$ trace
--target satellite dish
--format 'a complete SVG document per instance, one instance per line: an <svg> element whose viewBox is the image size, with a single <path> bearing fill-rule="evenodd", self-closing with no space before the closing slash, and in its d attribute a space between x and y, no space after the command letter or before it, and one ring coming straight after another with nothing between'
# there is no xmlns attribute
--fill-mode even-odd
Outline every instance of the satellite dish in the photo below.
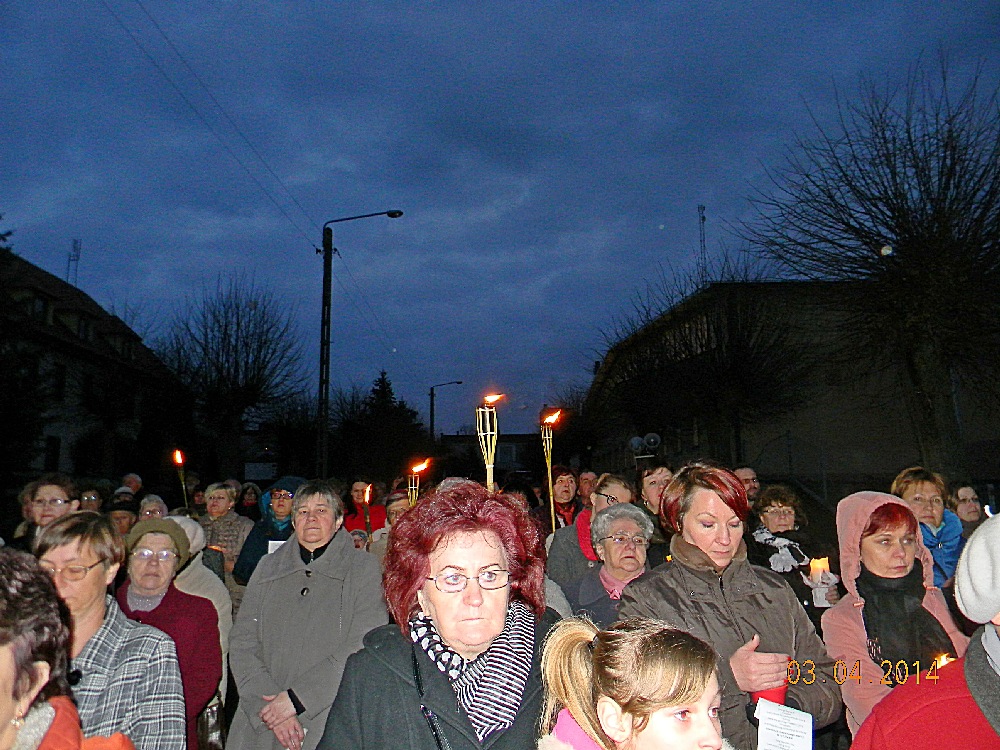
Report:
<svg viewBox="0 0 1000 750"><path fill-rule="evenodd" d="M643 440L643 445L649 450L654 451L661 445L661 439L659 435L654 433L648 433Z"/></svg>
<svg viewBox="0 0 1000 750"><path fill-rule="evenodd" d="M637 453L643 450L644 444L644 439L638 436L633 436L635 437L630 438L628 442L629 449L634 453Z"/></svg>

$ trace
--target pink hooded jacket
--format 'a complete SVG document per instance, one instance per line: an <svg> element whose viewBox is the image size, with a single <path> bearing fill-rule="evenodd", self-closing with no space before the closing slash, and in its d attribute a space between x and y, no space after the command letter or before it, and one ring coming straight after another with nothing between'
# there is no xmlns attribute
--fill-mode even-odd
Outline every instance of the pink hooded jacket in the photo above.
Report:
<svg viewBox="0 0 1000 750"><path fill-rule="evenodd" d="M877 703L891 692L891 687L882 684L884 670L870 658L867 645L867 635L862 614L864 600L858 595L856 581L861 572L860 544L862 534L873 512L884 504L893 503L909 507L896 496L875 492L858 492L841 500L837 509L837 523L842 581L849 593L822 616L824 639L830 658L841 661L836 674L846 678L842 684L842 693L847 712L847 720L853 736ZM922 606L938 620L953 643L957 656L964 656L969 639L961 633L950 614L943 593L933 585L933 560L918 531L916 557L922 562L925 591ZM860 680L849 678L860 673ZM921 671L927 671L922 664Z"/></svg>

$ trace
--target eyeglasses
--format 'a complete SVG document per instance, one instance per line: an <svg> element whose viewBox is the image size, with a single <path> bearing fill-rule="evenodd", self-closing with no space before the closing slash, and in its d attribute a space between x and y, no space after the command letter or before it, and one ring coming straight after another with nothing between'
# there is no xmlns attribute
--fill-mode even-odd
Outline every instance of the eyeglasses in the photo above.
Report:
<svg viewBox="0 0 1000 750"><path fill-rule="evenodd" d="M486 570L475 576L467 576L457 573L443 573L426 579L434 582L436 588L443 593L458 593L465 590L470 580L474 579L478 580L479 586L485 590L493 590L503 588L509 584L509 570Z"/></svg>
<svg viewBox="0 0 1000 750"><path fill-rule="evenodd" d="M145 509L141 511L140 515L144 517L163 517L163 511L159 508L152 509Z"/></svg>
<svg viewBox="0 0 1000 750"><path fill-rule="evenodd" d="M40 567L48 573L53 579L60 574L66 580L72 582L78 582L83 580L92 569L104 562L100 560L89 566L77 565L69 565L62 568L57 568L49 563L43 561L39 563Z"/></svg>
<svg viewBox="0 0 1000 750"><path fill-rule="evenodd" d="M649 545L649 541L643 536L632 536L624 534L617 534L604 537L598 541L612 540L613 543L620 546L625 546L630 544L637 548L642 547L646 547Z"/></svg>
<svg viewBox="0 0 1000 750"><path fill-rule="evenodd" d="M31 501L32 505L36 507L59 507L68 503L68 500L61 498L36 498Z"/></svg>
<svg viewBox="0 0 1000 750"><path fill-rule="evenodd" d="M615 496L600 492L595 492L594 494L598 495L605 498L609 504L615 504L619 502L619 499Z"/></svg>
<svg viewBox="0 0 1000 750"><path fill-rule="evenodd" d="M764 514L775 516L787 517L791 517L795 515L794 509L771 507L761 512Z"/></svg>
<svg viewBox="0 0 1000 750"><path fill-rule="evenodd" d="M276 490L271 492L271 499L294 499L294 493L289 491L281 490Z"/></svg>
<svg viewBox="0 0 1000 750"><path fill-rule="evenodd" d="M141 548L133 551L130 555L135 559L144 562L149 562L153 560L163 563L168 563L178 557L178 554L170 550L162 550L156 551L145 548Z"/></svg>
<svg viewBox="0 0 1000 750"><path fill-rule="evenodd" d="M98 495L94 494L86 494L81 496L81 501L92 502L99 501L100 499Z"/></svg>

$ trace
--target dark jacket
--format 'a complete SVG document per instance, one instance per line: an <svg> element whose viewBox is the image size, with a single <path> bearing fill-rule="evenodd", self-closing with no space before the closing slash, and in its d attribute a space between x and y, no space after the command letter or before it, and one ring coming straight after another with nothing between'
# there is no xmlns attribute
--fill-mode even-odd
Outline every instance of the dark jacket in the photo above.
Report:
<svg viewBox="0 0 1000 750"><path fill-rule="evenodd" d="M588 571L580 578L566 585L564 591L575 615L587 615L600 629L605 629L618 620L618 606L620 602L611 599L600 578L601 566Z"/></svg>
<svg viewBox="0 0 1000 750"><path fill-rule="evenodd" d="M287 541L295 531L290 523L283 529L277 529L273 523L266 519L257 522L244 543L233 570L233 577L238 584L246 585L249 581L260 560L267 554L270 541Z"/></svg>
<svg viewBox="0 0 1000 750"><path fill-rule="evenodd" d="M553 535L546 562L546 575L564 588L570 583L578 579L589 571L600 566L600 561L588 559L580 545L578 524L585 518L589 529L590 511L586 510L579 514L572 525L560 528ZM593 554L588 532L587 544Z"/></svg>
<svg viewBox="0 0 1000 750"><path fill-rule="evenodd" d="M803 678L788 687L788 702L813 715L815 729L824 726L837 719L841 706L840 691L833 674L833 662L794 593L781 577L772 571L752 566L746 560L746 547L742 542L733 560L720 575L707 555L677 535L671 541L672 559L632 582L624 590L619 608L620 619L637 616L659 619L702 638L717 650L722 703L721 709L722 733L735 747L745 750L756 747L756 731L745 712L751 697L739 688L731 670L729 660L737 649L759 634L759 652L784 653L796 661L805 674L814 669L815 678L806 683Z"/></svg>
<svg viewBox="0 0 1000 750"><path fill-rule="evenodd" d="M518 715L513 725L504 732L491 734L480 744L468 717L459 709L455 694L446 676L437 669L423 651L402 635L398 625L390 624L372 631L366 636L363 650L349 657L337 697L327 719L325 732L316 750L406 748L410 750L438 750L438 746L421 709L422 704L437 716L443 735L441 747L454 750L507 749L534 750L537 739L537 727L543 694L540 667L541 652L548 630L560 619L554 611L548 609L536 624L532 666ZM424 691L422 695L418 692L414 672L414 653Z"/></svg>

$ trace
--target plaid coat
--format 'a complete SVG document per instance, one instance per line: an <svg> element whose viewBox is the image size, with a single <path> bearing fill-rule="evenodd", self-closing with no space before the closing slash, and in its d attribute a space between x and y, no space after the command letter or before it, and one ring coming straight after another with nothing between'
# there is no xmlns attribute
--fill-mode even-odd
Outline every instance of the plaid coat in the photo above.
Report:
<svg viewBox="0 0 1000 750"><path fill-rule="evenodd" d="M73 688L84 736L89 737L120 732L131 739L138 750L184 750L186 745L184 693L174 643L169 636L150 626L137 623L126 618L113 598L108 596L106 600L107 611L102 626L87 643L80 655L72 660L70 669L81 673L81 679Z"/></svg>

